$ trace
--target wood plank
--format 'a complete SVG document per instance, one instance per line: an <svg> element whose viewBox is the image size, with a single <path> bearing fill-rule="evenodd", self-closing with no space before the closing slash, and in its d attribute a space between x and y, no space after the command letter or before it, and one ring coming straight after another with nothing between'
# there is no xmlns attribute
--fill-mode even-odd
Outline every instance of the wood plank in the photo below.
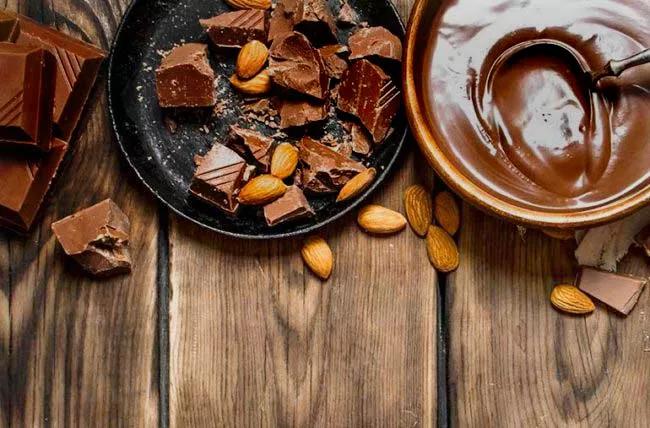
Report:
<svg viewBox="0 0 650 428"><path fill-rule="evenodd" d="M109 426L117 423L129 426L156 426L158 415L156 300L157 208L153 200L135 183L127 169L119 160L117 145L113 142L107 114L104 75L91 95L80 137L74 142L68 166L54 189L55 197L45 211L40 225L27 239L0 233L0 259L10 270L1 272L10 289L11 345L10 381L8 385L12 426ZM132 220L132 249L135 269L132 275L101 281L94 281L85 276L71 261L65 259L50 230L53 221L108 197L113 198ZM89 2L69 1L49 2L24 1L10 6L71 34L96 42L106 48L127 1L107 3L94 0ZM0 338L7 333L0 329Z"/></svg>
<svg viewBox="0 0 650 428"><path fill-rule="evenodd" d="M650 320L650 293L646 290L634 312L626 319L616 316L603 307L598 307L596 313L586 318L568 316L553 310L548 299L554 283L574 280L573 244L553 240L536 231L529 231L523 241L514 227L466 207L460 242L462 258L460 270L450 277L447 290L450 334L449 389L449 409L452 424L463 426L641 426L650 419ZM636 252L624 261L621 271L650 277L650 265Z"/></svg>

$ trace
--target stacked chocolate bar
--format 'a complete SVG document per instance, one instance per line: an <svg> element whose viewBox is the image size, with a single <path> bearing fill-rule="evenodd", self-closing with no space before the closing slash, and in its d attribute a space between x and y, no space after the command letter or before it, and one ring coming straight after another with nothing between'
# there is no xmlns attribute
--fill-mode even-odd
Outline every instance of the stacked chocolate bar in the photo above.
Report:
<svg viewBox="0 0 650 428"><path fill-rule="evenodd" d="M50 28L37 23L26 17L7 11L0 11L0 226L24 233L30 229L54 178L57 174L105 55L104 51Z"/></svg>

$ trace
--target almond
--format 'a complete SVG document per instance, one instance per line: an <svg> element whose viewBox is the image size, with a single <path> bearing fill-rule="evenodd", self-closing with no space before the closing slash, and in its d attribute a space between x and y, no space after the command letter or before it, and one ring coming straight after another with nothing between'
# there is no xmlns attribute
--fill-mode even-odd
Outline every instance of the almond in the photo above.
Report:
<svg viewBox="0 0 650 428"><path fill-rule="evenodd" d="M231 84L240 92L250 95L261 95L271 91L271 79L268 70L264 70L251 79L249 80L241 80L235 73L230 79Z"/></svg>
<svg viewBox="0 0 650 428"><path fill-rule="evenodd" d="M259 73L265 65L269 55L269 52L266 46L261 42L257 40L253 40L242 47L238 55L236 63L236 73L239 78L244 79L250 79Z"/></svg>
<svg viewBox="0 0 650 428"><path fill-rule="evenodd" d="M376 168L369 168L359 173L346 183L341 190L336 200L338 202L346 201L357 196L362 192L374 181L376 174Z"/></svg>
<svg viewBox="0 0 650 428"><path fill-rule="evenodd" d="M271 174L276 177L282 180L288 178L295 172L299 159L298 149L290 143L282 143L274 151L271 162Z"/></svg>
<svg viewBox="0 0 650 428"><path fill-rule="evenodd" d="M309 268L321 279L326 280L330 277L333 267L333 254L328 244L323 238L316 236L307 239L302 247L301 254L304 261Z"/></svg>
<svg viewBox="0 0 650 428"><path fill-rule="evenodd" d="M236 9L260 9L265 10L270 9L271 5L271 0L225 0L227 4Z"/></svg>
<svg viewBox="0 0 650 428"><path fill-rule="evenodd" d="M357 221L361 228L370 233L381 234L392 234L403 230L406 226L407 222L403 215L397 212L378 205L368 205L360 210Z"/></svg>
<svg viewBox="0 0 650 428"><path fill-rule="evenodd" d="M583 292L573 285L566 285L557 285L553 290L550 297L551 302L554 307L561 311L573 314L587 314L592 312L595 310L595 306L592 300Z"/></svg>
<svg viewBox="0 0 650 428"><path fill-rule="evenodd" d="M437 226L430 226L427 233L426 240L427 251L431 264L439 271L444 273L451 272L457 269L459 265L459 252L456 244L452 237L443 229Z"/></svg>
<svg viewBox="0 0 650 428"><path fill-rule="evenodd" d="M263 205L271 202L282 196L287 191L287 186L278 178L268 174L266 175L261 175L250 180L241 190L238 198L240 202L245 205Z"/></svg>
<svg viewBox="0 0 650 428"><path fill-rule="evenodd" d="M440 226L452 236L456 234L460 226L460 211L457 203L454 197L450 192L445 191L438 194L435 199L434 210L435 219Z"/></svg>
<svg viewBox="0 0 650 428"><path fill-rule="evenodd" d="M407 218L410 225L414 232L421 237L425 237L433 218L433 203L431 195L423 186L417 185L413 185L406 189L404 197L404 204Z"/></svg>

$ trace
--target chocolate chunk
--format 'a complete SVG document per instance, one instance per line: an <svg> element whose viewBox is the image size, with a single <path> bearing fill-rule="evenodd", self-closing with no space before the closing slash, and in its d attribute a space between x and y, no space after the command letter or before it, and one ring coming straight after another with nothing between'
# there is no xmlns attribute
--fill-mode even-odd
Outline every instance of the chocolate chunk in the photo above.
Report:
<svg viewBox="0 0 650 428"><path fill-rule="evenodd" d="M284 8L286 15L287 13L290 17L294 15L298 5L298 1L299 2L303 0L278 0L276 8L280 6Z"/></svg>
<svg viewBox="0 0 650 428"><path fill-rule="evenodd" d="M399 38L383 27L371 27L359 29L349 39L349 46L351 51L350 60L359 59L367 57L377 57L400 61L402 57L402 44Z"/></svg>
<svg viewBox="0 0 650 428"><path fill-rule="evenodd" d="M204 19L200 20L201 27L205 28L210 38L215 45L219 47L240 47L253 40L258 40L264 43L267 41L268 17L266 11L255 9L242 10L224 13L208 19Z"/></svg>
<svg viewBox="0 0 650 428"><path fill-rule="evenodd" d="M269 65L274 83L280 86L323 100L328 96L329 79L319 52L311 44L304 35L296 32L291 32L278 37L273 43L270 50L270 60Z"/></svg>
<svg viewBox="0 0 650 428"><path fill-rule="evenodd" d="M350 68L344 73L337 95L337 106L341 110L357 117L370 133L375 143L379 143L384 140L390 129L392 121L399 111L400 105L400 92L389 77L379 67L364 59L354 62Z"/></svg>
<svg viewBox="0 0 650 428"><path fill-rule="evenodd" d="M52 115L56 77L55 70L56 64L53 56L46 50L36 47L18 45L11 43L0 43L0 104L0 145L6 144L36 147L46 152L50 149L52 140Z"/></svg>
<svg viewBox="0 0 650 428"><path fill-rule="evenodd" d="M239 153L243 157L257 164L263 172L267 172L270 166L272 149L273 143L273 139L265 136L256 131L245 129L234 125L230 127L230 135L229 146Z"/></svg>
<svg viewBox="0 0 650 428"><path fill-rule="evenodd" d="M346 0L342 6L340 10L338 15L337 20L340 24L352 26L357 24L359 20L358 14L356 12L350 5Z"/></svg>
<svg viewBox="0 0 650 428"><path fill-rule="evenodd" d="M273 226L287 222L307 218L313 216L314 212L301 189L295 185L289 187L284 195L275 201L269 204L264 207L264 214L266 221L269 226Z"/></svg>
<svg viewBox="0 0 650 428"><path fill-rule="evenodd" d="M297 2L293 15L294 29L306 35L311 42L319 46L337 42L337 29L335 21L329 6L325 0L302 0Z"/></svg>
<svg viewBox="0 0 650 428"><path fill-rule="evenodd" d="M15 38L15 34L17 30L17 17L15 14L5 11L0 11L0 41L10 41Z"/></svg>
<svg viewBox="0 0 650 428"><path fill-rule="evenodd" d="M268 42L272 43L278 37L293 30L293 21L289 13L285 10L285 6L280 2L276 7L272 13L269 21Z"/></svg>
<svg viewBox="0 0 650 428"><path fill-rule="evenodd" d="M351 142L353 151L358 154L365 156L369 155L372 150L372 142L368 136L366 132L361 126L357 124L353 124L351 130Z"/></svg>
<svg viewBox="0 0 650 428"><path fill-rule="evenodd" d="M335 192L343 186L352 178L365 169L363 165L342 155L322 144L308 137L303 137L299 145L299 152L302 168L302 183L305 188L315 192L324 193Z"/></svg>
<svg viewBox="0 0 650 428"><path fill-rule="evenodd" d="M347 62L338 55L348 51L347 47L338 44L336 45L329 45L319 49L326 71L330 78L336 79L340 79L348 66Z"/></svg>
<svg viewBox="0 0 650 428"><path fill-rule="evenodd" d="M323 121L328 115L329 107L329 103L325 101L287 98L283 100L280 106L280 115L281 119L280 126L283 129L304 126L314 122Z"/></svg>
<svg viewBox="0 0 650 428"><path fill-rule="evenodd" d="M650 225L648 225L638 234L637 234L635 238L635 242L639 247L643 249L648 257L650 257Z"/></svg>
<svg viewBox="0 0 650 428"><path fill-rule="evenodd" d="M172 49L163 59L160 66L156 71L156 85L159 103L161 107L205 107L214 106L216 102L214 86L214 72L208 61L207 54L207 45L194 43L188 43Z"/></svg>
<svg viewBox="0 0 650 428"><path fill-rule="evenodd" d="M130 223L128 218L112 200L108 199L91 207L85 209L52 224L52 229L66 254L71 257L86 271L95 276L104 277L131 272L131 259L128 247L129 243Z"/></svg>
<svg viewBox="0 0 650 428"><path fill-rule="evenodd" d="M54 139L49 152L43 155L20 153L16 151L0 154L0 225L21 233L27 232L31 227L47 193L58 171L68 146L64 141Z"/></svg>
<svg viewBox="0 0 650 428"><path fill-rule="evenodd" d="M582 269L578 279L578 286L581 290L615 310L623 315L628 315L636 304L643 289L647 283L647 279L628 275L617 274L584 267Z"/></svg>
<svg viewBox="0 0 650 428"><path fill-rule="evenodd" d="M192 181L190 192L198 198L220 209L229 214L233 214L237 212L239 204L236 200L236 194L240 188L243 178L248 166L244 160L235 152L222 144L216 143L213 147L205 156L197 158L198 166Z"/></svg>

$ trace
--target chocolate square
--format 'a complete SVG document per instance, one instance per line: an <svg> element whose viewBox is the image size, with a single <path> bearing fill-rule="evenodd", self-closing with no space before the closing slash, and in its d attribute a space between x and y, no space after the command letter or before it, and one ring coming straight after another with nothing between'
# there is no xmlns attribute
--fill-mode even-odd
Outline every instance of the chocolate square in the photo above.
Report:
<svg viewBox="0 0 650 428"><path fill-rule="evenodd" d="M648 281L646 278L642 278L629 275L622 275L610 272L603 271L587 267L583 267L578 279L578 285L579 289L610 307L623 315L628 315L636 304L642 291Z"/></svg>

